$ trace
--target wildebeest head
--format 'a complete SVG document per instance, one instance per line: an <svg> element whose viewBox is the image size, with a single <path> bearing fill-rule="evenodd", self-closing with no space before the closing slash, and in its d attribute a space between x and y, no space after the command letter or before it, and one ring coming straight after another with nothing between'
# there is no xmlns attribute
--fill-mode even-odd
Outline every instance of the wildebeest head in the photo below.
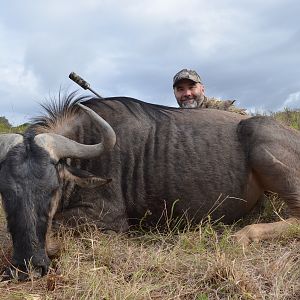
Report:
<svg viewBox="0 0 300 300"><path fill-rule="evenodd" d="M63 178L68 177L79 185L84 186L88 185L97 186L109 182L107 180L96 177L89 173L72 169L63 163L64 158L88 158L98 156L105 150L111 150L115 143L116 137L112 128L98 115L83 105L79 104L99 125L103 129L102 142L95 145L83 145L58 134L50 133L37 134L30 130L23 135L17 134L6 134L0 135L0 192L6 214L8 227L12 237L14 253L12 263L13 267L8 268L5 273L9 277L14 276L17 272L19 279L26 279L29 268L33 267L38 273L43 275L47 272L50 261L46 252L47 233L61 195Z"/></svg>

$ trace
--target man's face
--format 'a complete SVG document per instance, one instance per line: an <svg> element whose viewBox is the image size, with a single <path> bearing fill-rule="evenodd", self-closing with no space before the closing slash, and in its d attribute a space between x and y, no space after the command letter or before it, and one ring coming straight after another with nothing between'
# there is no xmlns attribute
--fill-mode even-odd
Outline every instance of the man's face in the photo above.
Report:
<svg viewBox="0 0 300 300"><path fill-rule="evenodd" d="M180 107L185 108L193 108L200 107L204 99L204 87L201 83L196 83L188 79L183 79L178 82L174 88L174 94Z"/></svg>

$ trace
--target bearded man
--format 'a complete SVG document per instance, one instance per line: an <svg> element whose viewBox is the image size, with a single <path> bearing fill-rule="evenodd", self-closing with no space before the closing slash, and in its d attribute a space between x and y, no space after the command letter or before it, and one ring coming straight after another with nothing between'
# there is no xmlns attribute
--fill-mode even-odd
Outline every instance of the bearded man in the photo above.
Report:
<svg viewBox="0 0 300 300"><path fill-rule="evenodd" d="M217 99L213 97L209 97L205 96L205 89L203 84L201 78L196 71L188 69L183 69L176 74L173 79L173 88L175 97L179 106L183 108L211 108L230 111L246 115L246 110L235 107L233 104L236 100L226 100L222 101Z"/></svg>

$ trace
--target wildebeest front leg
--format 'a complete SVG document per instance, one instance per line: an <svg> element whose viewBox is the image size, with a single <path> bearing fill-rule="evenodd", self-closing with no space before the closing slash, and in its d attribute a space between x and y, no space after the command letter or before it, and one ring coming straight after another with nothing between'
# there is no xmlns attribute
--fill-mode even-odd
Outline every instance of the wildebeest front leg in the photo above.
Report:
<svg viewBox="0 0 300 300"><path fill-rule="evenodd" d="M69 227L77 227L81 225L87 225L91 224L94 225L101 230L106 231L110 230L117 232L124 232L128 230L128 223L124 215L116 215L113 219L108 217L104 215L99 215L96 219L94 214L89 214L85 209L79 208L72 208L63 211L56 214L54 218L54 222L53 226L57 229L61 225Z"/></svg>
<svg viewBox="0 0 300 300"><path fill-rule="evenodd" d="M86 225L90 224L94 225L101 230L105 231L109 230L117 232L123 232L127 231L129 227L126 213L120 204L118 206L116 201L104 202L94 199L95 200L88 203L82 202L77 202L75 207L68 207L57 213L54 217L54 221L53 226L56 228L61 225L65 225L69 227L77 227L81 225ZM87 195L86 199L87 198L91 199Z"/></svg>

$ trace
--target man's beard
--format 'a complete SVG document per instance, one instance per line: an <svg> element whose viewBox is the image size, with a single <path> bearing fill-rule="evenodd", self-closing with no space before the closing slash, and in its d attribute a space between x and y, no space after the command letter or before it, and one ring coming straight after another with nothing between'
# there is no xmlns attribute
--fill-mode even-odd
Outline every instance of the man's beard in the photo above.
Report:
<svg viewBox="0 0 300 300"><path fill-rule="evenodd" d="M187 98L183 101L178 101L179 106L183 108L196 108L201 107L202 104L204 100L204 95L197 95L197 96L189 98Z"/></svg>

